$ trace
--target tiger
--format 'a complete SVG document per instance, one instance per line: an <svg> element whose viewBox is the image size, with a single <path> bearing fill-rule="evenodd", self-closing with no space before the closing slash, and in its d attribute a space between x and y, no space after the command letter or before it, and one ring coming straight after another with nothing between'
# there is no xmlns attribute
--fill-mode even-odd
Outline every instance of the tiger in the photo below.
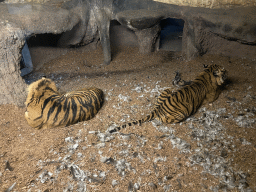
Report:
<svg viewBox="0 0 256 192"><path fill-rule="evenodd" d="M92 119L98 112L102 106L104 101L104 96L103 91L97 88L85 88L80 90L69 92L65 94L60 94L57 89L55 83L50 79L44 77L34 82L29 85L27 90L28 94L25 104L26 107L25 118L30 126L36 129L43 129L64 126L68 126L75 123Z"/></svg>
<svg viewBox="0 0 256 192"><path fill-rule="evenodd" d="M163 91L157 99L156 105L151 113L145 117L139 120L124 124L109 131L110 134L117 132L121 130L121 128L125 128L128 126L137 125L137 124L141 125L142 123L150 121L156 118L163 122L168 124L173 123L178 123L184 120L190 116L196 113L200 106L208 102L211 103L217 99L221 91L221 88L227 78L227 73L225 69L221 66L213 64L205 67L207 68L197 76L194 81L192 81L188 84L186 84L176 91L172 91L170 88Z"/></svg>

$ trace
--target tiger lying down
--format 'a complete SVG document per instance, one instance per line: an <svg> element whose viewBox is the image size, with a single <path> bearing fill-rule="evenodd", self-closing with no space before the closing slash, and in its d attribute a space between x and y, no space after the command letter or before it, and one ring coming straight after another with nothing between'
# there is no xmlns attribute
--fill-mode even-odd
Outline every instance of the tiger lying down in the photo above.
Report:
<svg viewBox="0 0 256 192"><path fill-rule="evenodd" d="M224 82L227 78L226 71L223 67L214 64L208 67L202 72L188 85L183 86L182 88L174 92L173 93L171 89L167 89L162 92L158 98L156 105L153 111L149 115L142 119L133 122L127 123L119 127L117 127L109 131L111 133L118 132L121 128L125 128L128 126L136 125L137 124L141 125L142 123L150 121L156 118L160 120L164 123L175 123L180 122L184 120L188 117L194 114L199 108L203 104L207 103L207 102L211 103L217 99L220 93L220 87Z"/></svg>
<svg viewBox="0 0 256 192"><path fill-rule="evenodd" d="M95 88L91 88L74 91L61 95L57 90L55 83L51 79L43 78L29 85L28 90L28 95L25 104L27 109L25 113L25 117L27 121L30 126L37 129L44 128L49 128L61 126L67 126L82 121L89 120L95 116L103 104L104 98L103 91L99 89Z"/></svg>

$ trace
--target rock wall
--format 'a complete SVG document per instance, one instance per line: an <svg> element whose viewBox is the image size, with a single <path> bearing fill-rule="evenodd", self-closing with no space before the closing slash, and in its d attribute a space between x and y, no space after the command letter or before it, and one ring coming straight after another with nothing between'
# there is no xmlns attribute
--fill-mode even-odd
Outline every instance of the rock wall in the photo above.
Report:
<svg viewBox="0 0 256 192"><path fill-rule="evenodd" d="M44 3L52 1L55 1L57 0L54 0L6 0L3 2L8 3ZM62 1L62 2L65 0L61 0ZM59 1L61 1L59 0L58 0L57 1Z"/></svg>
<svg viewBox="0 0 256 192"><path fill-rule="evenodd" d="M256 6L256 0L249 0L251 1L245 0L155 0L153 1L160 2L170 4L178 5L183 6L199 7L210 8L227 8L237 6Z"/></svg>
<svg viewBox="0 0 256 192"><path fill-rule="evenodd" d="M26 97L26 85L24 81L20 75L20 67L19 63L21 56L21 50L25 42L25 33L21 29L17 29L13 27L7 23L8 24L0 24L1 31L0 36L0 62L1 66L0 71L0 103L3 104L13 103L13 104L21 106L23 105Z"/></svg>
<svg viewBox="0 0 256 192"><path fill-rule="evenodd" d="M0 74L0 104L14 104L19 106L23 106L26 98L26 89L27 85L21 77L20 64L22 49L25 43L25 39L32 34L51 33L58 34L71 29L79 22L79 18L66 10L65 10L51 6L24 4L0 4Z"/></svg>
<svg viewBox="0 0 256 192"><path fill-rule="evenodd" d="M160 2L170 4L185 6L197 7L214 8L227 8L235 6L256 6L256 0L155 0L153 1ZM6 0L3 2L8 3L42 3L40 4L47 3L60 3L67 2L70 0Z"/></svg>
<svg viewBox="0 0 256 192"><path fill-rule="evenodd" d="M38 4L31 0L32 3L25 3L9 4L5 2L0 4L0 90L0 104L12 103L18 105L23 105L26 94L25 90L26 86L20 75L19 63L21 56L21 51L26 39L33 34L39 34L48 33L59 34L65 32L60 40L60 45L82 45L87 44L100 37L104 55L104 63L108 65L111 61L111 54L109 32L110 20L116 20L124 26L134 31L137 37L141 53L148 53L155 50L159 46L160 20L167 18L176 18L184 20L184 29L182 39L182 50L184 55L189 60L213 50L218 50L218 47L222 47L221 39L226 39L226 44L229 44L228 40L236 41L237 50L241 49L238 43L245 44L247 50L256 48L256 7L235 7L231 9L211 9L199 7L181 6L161 3L151 0L131 0L127 1L123 0L76 0L68 1L61 6L56 6L56 2L62 3L66 0L57 0L49 1L50 4ZM245 5L254 4L256 0L253 0L246 4L241 1L232 1L234 4ZM214 41L207 40L213 38L219 41L218 46L214 46ZM180 5L184 5L184 2L189 2L194 6L191 1L179 0ZM214 3L219 1L209 1L205 4L200 5L208 6L210 2ZM169 0L168 3L173 2L179 2ZM48 0L43 0L40 2L45 2ZM200 3L199 0L193 2Z"/></svg>

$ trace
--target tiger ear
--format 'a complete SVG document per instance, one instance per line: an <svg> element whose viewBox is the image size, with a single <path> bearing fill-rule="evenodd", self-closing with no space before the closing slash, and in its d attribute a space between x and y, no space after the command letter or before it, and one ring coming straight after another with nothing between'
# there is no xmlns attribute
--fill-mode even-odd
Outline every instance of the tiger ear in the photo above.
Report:
<svg viewBox="0 0 256 192"><path fill-rule="evenodd" d="M203 67L206 68L209 66L204 64L203 63Z"/></svg>
<svg viewBox="0 0 256 192"><path fill-rule="evenodd" d="M46 77L47 76L42 76L42 79L45 79Z"/></svg>

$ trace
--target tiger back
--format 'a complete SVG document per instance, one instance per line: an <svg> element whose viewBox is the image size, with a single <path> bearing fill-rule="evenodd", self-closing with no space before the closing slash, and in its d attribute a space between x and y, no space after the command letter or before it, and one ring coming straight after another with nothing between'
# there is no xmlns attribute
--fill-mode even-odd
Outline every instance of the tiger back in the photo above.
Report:
<svg viewBox="0 0 256 192"><path fill-rule="evenodd" d="M103 91L99 89L95 88L88 88L70 92L62 95L58 92L55 84L51 79L43 78L29 85L28 90L28 95L25 103L26 107L25 117L27 121L30 126L37 129L44 128L49 128L62 126L66 126L77 123L77 122L89 120L95 116L103 104L104 98Z"/></svg>
<svg viewBox="0 0 256 192"><path fill-rule="evenodd" d="M165 123L177 123L182 121L196 112L202 104L209 102L210 103L216 100L220 93L220 88L223 84L226 78L226 71L223 67L214 64L206 68L203 72L202 72L188 85L186 85L174 92L170 89L167 89L162 92L158 98L154 109L149 115L142 119L122 125L111 130L108 132L113 133L118 131L122 128L125 128L132 125L141 124L145 122L150 121L156 118Z"/></svg>

